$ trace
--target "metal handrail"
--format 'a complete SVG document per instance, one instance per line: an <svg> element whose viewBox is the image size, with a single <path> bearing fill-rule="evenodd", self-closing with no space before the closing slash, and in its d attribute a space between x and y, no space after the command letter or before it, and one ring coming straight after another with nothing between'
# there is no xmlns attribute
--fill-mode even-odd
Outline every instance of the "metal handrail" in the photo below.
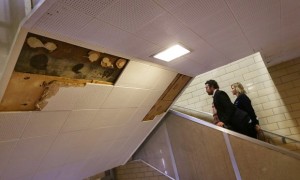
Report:
<svg viewBox="0 0 300 180"><path fill-rule="evenodd" d="M199 115L203 115L201 116L207 118L207 116L210 116L211 118L212 119L208 121L212 121L213 120L213 116L212 113L201 111L197 110L184 107L174 105L170 108L177 111L181 111L178 109L184 109L188 111L189 111L197 112L198 114ZM287 140L292 141L298 143L300 143L300 141L294 139L281 135L269 131L264 129L261 129L264 133L271 134L275 136L280 137L283 144L286 144L287 142ZM175 109L172 108L175 107ZM202 119L205 120L207 119ZM184 113L186 113L185 111Z"/></svg>

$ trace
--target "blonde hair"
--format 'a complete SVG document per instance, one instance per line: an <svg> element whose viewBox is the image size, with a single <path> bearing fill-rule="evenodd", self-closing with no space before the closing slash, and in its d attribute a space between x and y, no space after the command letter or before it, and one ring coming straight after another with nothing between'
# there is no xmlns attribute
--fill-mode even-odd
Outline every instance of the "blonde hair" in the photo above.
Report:
<svg viewBox="0 0 300 180"><path fill-rule="evenodd" d="M238 93L239 94L246 94L246 92L242 84L238 82L235 83L230 86L235 88L235 89Z"/></svg>

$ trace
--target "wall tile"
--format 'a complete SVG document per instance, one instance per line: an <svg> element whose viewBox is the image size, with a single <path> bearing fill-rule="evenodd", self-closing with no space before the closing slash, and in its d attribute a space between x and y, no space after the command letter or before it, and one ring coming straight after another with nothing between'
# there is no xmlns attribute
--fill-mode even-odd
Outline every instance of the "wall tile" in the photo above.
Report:
<svg viewBox="0 0 300 180"><path fill-rule="evenodd" d="M204 82L210 79L215 79L219 83L220 89L226 91L233 102L236 97L232 95L230 85L235 82L241 82L247 90L249 99L251 99L253 107L259 119L261 119L261 125L268 130L273 131L280 132L284 134L288 134L288 128L298 127L298 120L300 124L300 88L299 59L292 60L267 68L262 58L259 53L255 54L226 65L200 75L196 76L191 84L193 84L193 88L197 86L198 91L189 90L192 94L184 92L175 104L185 107L195 108L202 111L211 112L211 106L212 98L205 93ZM293 133L300 136L300 132L293 129Z"/></svg>

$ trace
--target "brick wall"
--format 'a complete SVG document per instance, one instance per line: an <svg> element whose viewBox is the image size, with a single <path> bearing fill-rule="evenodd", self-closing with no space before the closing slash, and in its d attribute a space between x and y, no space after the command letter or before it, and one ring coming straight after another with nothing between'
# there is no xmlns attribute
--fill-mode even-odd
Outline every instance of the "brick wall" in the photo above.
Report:
<svg viewBox="0 0 300 180"><path fill-rule="evenodd" d="M122 166L117 167L115 170L115 172L116 180L169 180L171 179L167 177L155 169L149 166L143 162L141 161L131 161L126 164Z"/></svg>
<svg viewBox="0 0 300 180"><path fill-rule="evenodd" d="M296 59L285 62L269 68L266 67L259 53L249 56L221 67L195 77L194 79L179 98L175 104L177 106L198 110L206 112L211 112L212 97L207 95L204 83L210 79L214 79L219 83L220 89L228 93L228 94L233 102L236 97L232 95L230 85L235 82L241 82L247 91L260 122L262 128L284 136L288 136L297 140L300 140L300 65L300 59Z"/></svg>

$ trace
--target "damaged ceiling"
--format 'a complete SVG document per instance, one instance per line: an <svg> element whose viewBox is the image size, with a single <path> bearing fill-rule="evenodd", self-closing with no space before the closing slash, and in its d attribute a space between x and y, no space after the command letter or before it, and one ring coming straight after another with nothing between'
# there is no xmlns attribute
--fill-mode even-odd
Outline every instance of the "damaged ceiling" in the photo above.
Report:
<svg viewBox="0 0 300 180"><path fill-rule="evenodd" d="M0 177L8 180L29 179L33 180L48 179L81 179L125 163L163 116L163 114L154 117L152 121L141 122L152 109L160 110L161 106L154 103L166 99L165 104L170 104L168 100L169 96L163 96L165 91L177 76L178 73L190 76L194 76L260 51L266 64L270 66L300 55L299 27L300 3L296 0L251 0L246 1L230 0L107 0L103 1L59 0L46 0L40 2L21 25L10 54L0 84L0 95L6 102L0 115ZM22 48L28 37L28 33L63 42L97 52L101 52L129 60L123 71L113 84L102 84L84 81L68 83L57 84L58 80L49 79L38 73L14 72ZM168 63L153 59L152 55L178 42L191 49L191 53ZM4 98L6 88L11 97L16 93L24 95L18 104L19 111L8 112L12 98ZM79 74L81 65L75 65L73 73ZM12 77L19 79L10 82L14 83L11 89L9 84ZM34 64L34 66L44 71L44 66ZM31 108L43 109L40 111L27 111ZM35 96L35 100L28 99L31 93ZM43 41L43 47L48 42ZM50 50L56 51L50 46Z"/></svg>

